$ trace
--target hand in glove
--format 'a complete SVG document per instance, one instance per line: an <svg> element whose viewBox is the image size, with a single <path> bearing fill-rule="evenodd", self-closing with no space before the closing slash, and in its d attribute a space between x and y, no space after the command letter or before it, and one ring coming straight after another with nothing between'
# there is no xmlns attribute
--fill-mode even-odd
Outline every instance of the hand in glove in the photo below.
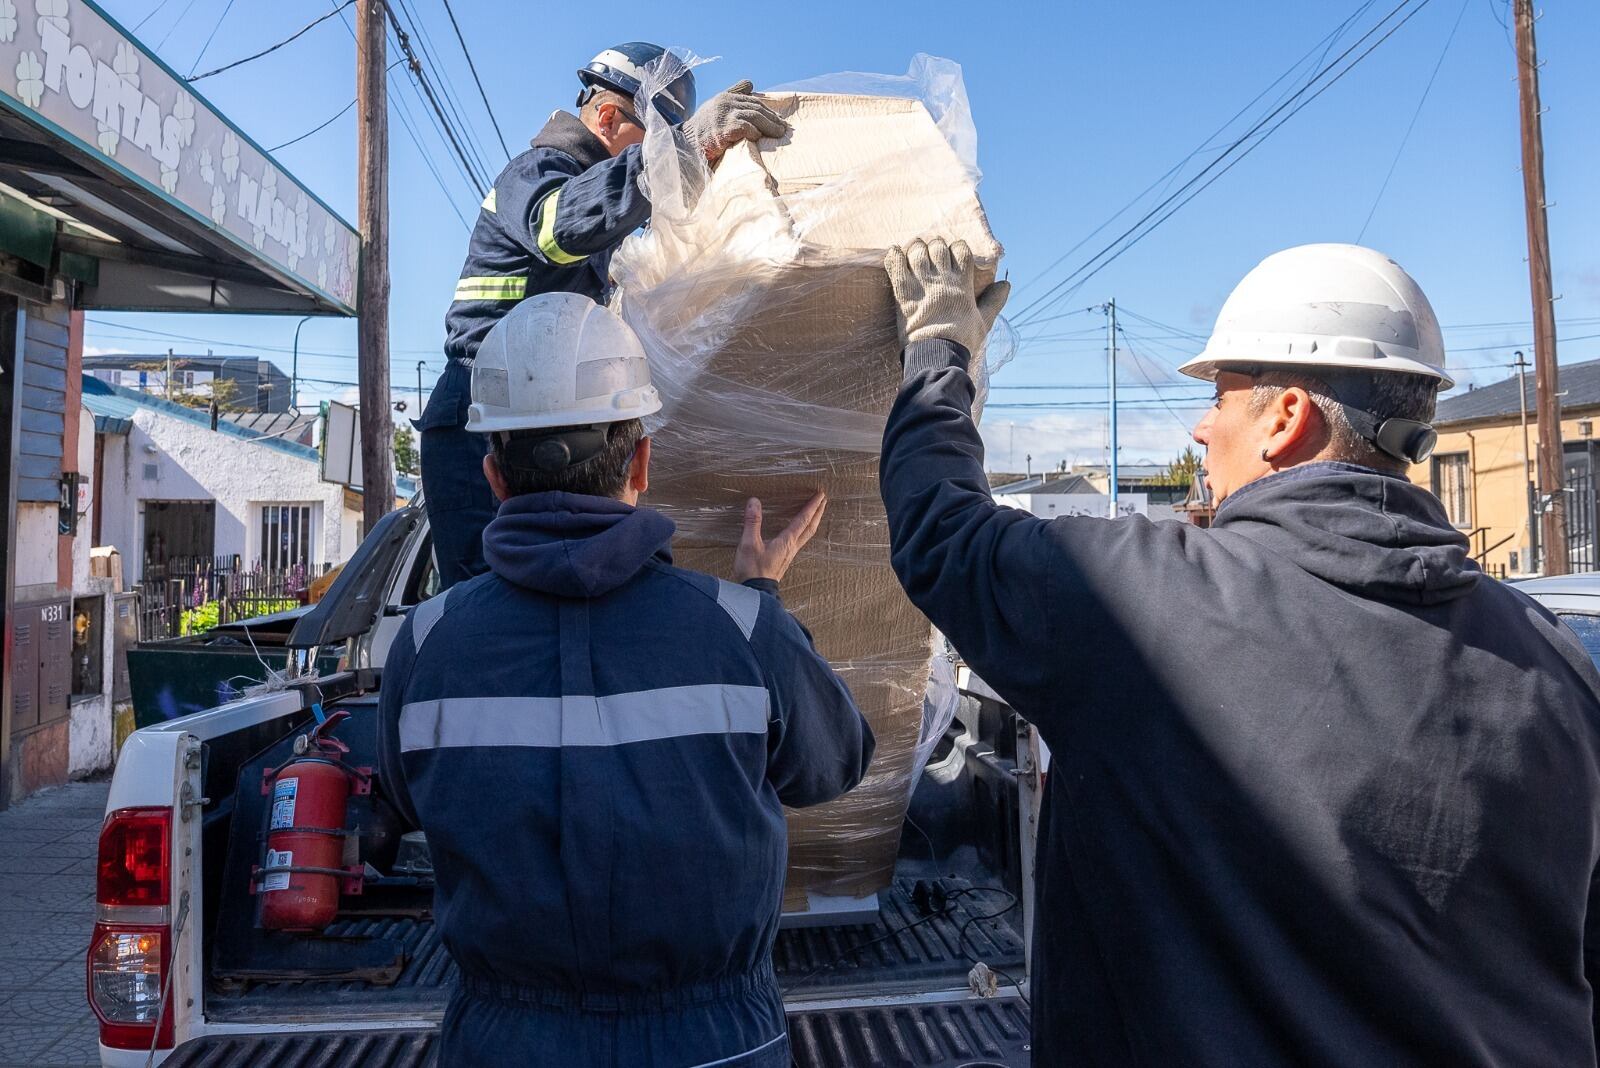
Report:
<svg viewBox="0 0 1600 1068"><path fill-rule="evenodd" d="M760 95L753 93L752 81L744 80L712 98L683 123L681 128L685 136L702 150L710 163L716 163L728 148L741 141L781 137L790 130L788 124L768 107Z"/></svg>
<svg viewBox="0 0 1600 1068"><path fill-rule="evenodd" d="M941 237L926 241L918 239L905 248L893 247L886 256L885 265L898 308L897 317L902 348L920 340L945 339L963 346L970 355L979 352L1010 292L1009 281L996 281L977 295L973 257L964 240L950 245Z"/></svg>

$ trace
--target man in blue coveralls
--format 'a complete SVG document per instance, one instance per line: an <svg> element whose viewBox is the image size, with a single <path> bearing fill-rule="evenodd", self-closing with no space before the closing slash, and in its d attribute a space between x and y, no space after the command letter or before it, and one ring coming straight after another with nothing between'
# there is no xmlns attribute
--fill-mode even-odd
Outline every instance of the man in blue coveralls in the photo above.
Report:
<svg viewBox="0 0 1600 1068"><path fill-rule="evenodd" d="M480 468L486 451L483 436L465 432L472 363L481 342L498 320L523 300L541 293L573 292L602 303L607 293L610 254L624 238L649 220L650 205L639 185L646 122L638 111L650 106L713 162L738 141L783 136L788 126L742 81L697 110L694 75L678 58L657 45L633 41L604 50L577 74L584 87L577 98L577 115L557 110L526 151L510 161L483 202L446 322L446 366L420 419L422 480L437 566L443 588L484 571L482 532L495 513L495 500ZM639 100L647 75L667 84L648 101ZM682 68L676 77L658 64Z"/></svg>
<svg viewBox="0 0 1600 1068"><path fill-rule="evenodd" d="M789 1068L784 1009L771 961L787 861L785 809L828 802L860 782L874 749L873 736L846 687L778 597L779 579L816 530L826 502L819 493L781 534L763 541L759 501L750 500L730 582L672 565L672 521L637 502L648 487L651 444L639 420L661 408L643 347L618 315L578 294L558 293L531 298L502 319L484 341L473 371L469 428L489 443L482 467L502 506L482 536L489 571L422 602L401 626L384 667L379 732L383 787L428 839L436 873L435 914L443 943L461 971L442 1029L441 1066L603 1068Z"/></svg>

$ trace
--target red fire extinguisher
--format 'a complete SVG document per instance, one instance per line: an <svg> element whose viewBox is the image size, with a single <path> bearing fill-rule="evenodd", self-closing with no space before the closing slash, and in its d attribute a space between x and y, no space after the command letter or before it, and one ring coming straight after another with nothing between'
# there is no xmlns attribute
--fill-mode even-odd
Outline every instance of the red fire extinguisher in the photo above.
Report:
<svg viewBox="0 0 1600 1068"><path fill-rule="evenodd" d="M272 798L264 861L252 871L252 892L261 896L260 922L263 928L288 931L319 931L330 925L337 913L341 894L361 894L361 866L344 867L347 801L351 794L364 795L371 790L371 768L348 766L342 758L350 748L328 732L350 714L340 710L325 719L312 731L295 739L295 755L284 764L263 774L262 793Z"/></svg>

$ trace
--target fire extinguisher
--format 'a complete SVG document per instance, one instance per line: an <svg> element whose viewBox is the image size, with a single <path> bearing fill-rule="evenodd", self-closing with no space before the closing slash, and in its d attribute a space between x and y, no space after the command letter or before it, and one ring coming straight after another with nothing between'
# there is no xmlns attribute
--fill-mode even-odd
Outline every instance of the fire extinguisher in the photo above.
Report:
<svg viewBox="0 0 1600 1068"><path fill-rule="evenodd" d="M263 862L252 870L252 893L261 896L260 923L263 928L298 932L321 931L335 920L341 893L354 895L362 892L362 867L344 867L348 797L370 793L372 768L351 766L343 760L350 748L328 732L350 714L339 710L295 740L294 755L282 765L263 774L261 791L272 798Z"/></svg>

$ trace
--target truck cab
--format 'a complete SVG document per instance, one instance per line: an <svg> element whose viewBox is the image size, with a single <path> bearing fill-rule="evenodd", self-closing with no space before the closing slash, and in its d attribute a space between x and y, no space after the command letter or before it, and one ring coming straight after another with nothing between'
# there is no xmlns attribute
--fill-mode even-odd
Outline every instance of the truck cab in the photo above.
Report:
<svg viewBox="0 0 1600 1068"><path fill-rule="evenodd" d="M375 720L384 659L405 616L438 591L425 513L419 497L375 526L323 600L298 620L286 648L260 650L268 682L223 705L140 729L129 736L117 764L100 841L96 921L88 953L88 997L100 1025L101 1063L110 1066L242 1064L428 1065L437 1058L437 1031L456 973L432 922L432 871L420 833L404 824L377 773ZM867 914L786 917L774 950L796 1064L809 1068L864 1065L933 1067L1028 1064L1027 938L1031 908L1033 828L1038 809L1040 749L1032 730L980 681L963 672L957 715L921 770L902 834L893 882ZM304 749L319 720L341 712L336 736L350 749L343 759L371 780L349 800L342 859L354 872L333 923L320 931L267 930L260 922L259 897L275 771ZM337 650L339 671L315 670Z"/></svg>

